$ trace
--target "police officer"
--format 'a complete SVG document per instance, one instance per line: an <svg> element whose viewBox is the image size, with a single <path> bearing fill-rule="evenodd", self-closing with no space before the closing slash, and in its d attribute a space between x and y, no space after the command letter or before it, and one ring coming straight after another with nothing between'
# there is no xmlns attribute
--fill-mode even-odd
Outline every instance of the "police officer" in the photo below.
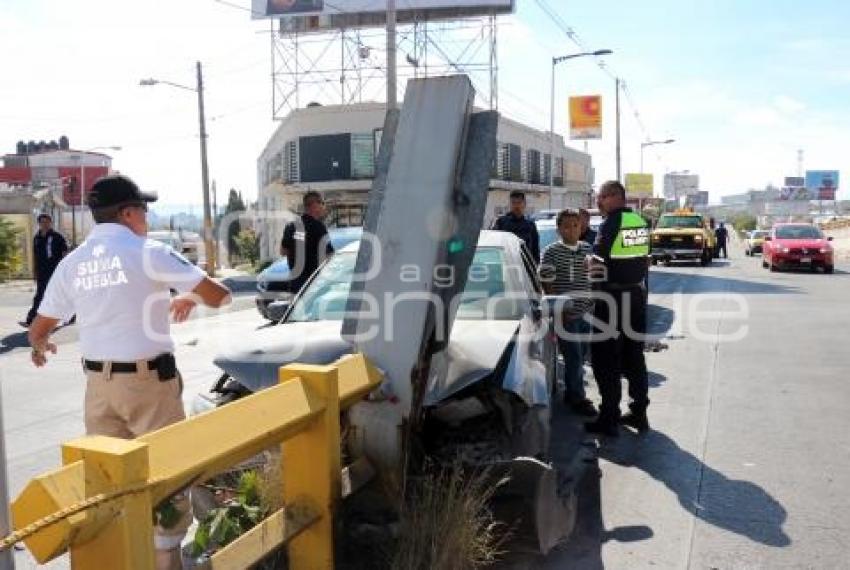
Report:
<svg viewBox="0 0 850 570"><path fill-rule="evenodd" d="M304 212L298 222L290 222L285 226L281 245L281 254L287 258L287 263L293 276L289 284L291 293L297 293L304 284L326 258L334 253L334 249L329 239L328 231L323 221L327 213L324 200L318 192L308 191L304 196L302 201Z"/></svg>
<svg viewBox="0 0 850 570"><path fill-rule="evenodd" d="M24 321L19 322L20 326L29 327L35 318L48 283L53 273L61 260L68 253L68 244L64 237L53 229L52 218L49 214L43 213L37 216L38 230L33 239L34 275L36 282L36 292L34 296L33 303Z"/></svg>
<svg viewBox="0 0 850 570"><path fill-rule="evenodd" d="M646 296L644 284L648 269L649 241L649 230L644 219L626 206L625 188L617 181L608 181L602 185L598 198L599 209L607 217L599 229L596 242L593 272L599 295L595 303L594 316L602 325L597 325L597 338L592 346L591 362L602 400L598 419L585 425L587 432L612 436L618 436L618 422L644 432L649 429L646 411L648 404L648 380L644 354L644 337L646 329ZM620 418L621 375L627 378L631 412Z"/></svg>
<svg viewBox="0 0 850 570"><path fill-rule="evenodd" d="M510 194L510 211L496 219L491 229L501 231L506 231L514 234L525 242L530 251L535 262L539 262L540 258L539 243L539 237L535 223L525 216L526 204L526 198L524 193L520 191L512 191Z"/></svg>
<svg viewBox="0 0 850 570"><path fill-rule="evenodd" d="M185 415L181 399L182 379L176 367L173 342L169 329L169 312L177 323L186 320L198 301L215 308L230 301L230 292L168 246L147 238L147 204L156 200L156 195L144 193L127 177L116 175L102 178L93 185L88 200L96 225L83 243L60 262L48 286L37 316L29 331L33 362L38 368L46 364L48 352L55 353L57 348L48 337L58 321L77 315L82 363L87 378L84 419L87 434L130 439L184 419ZM192 519L187 495L182 494L172 501L171 517L167 523L161 512L155 535L157 569L182 568L179 546ZM171 299L172 288L181 294Z"/></svg>

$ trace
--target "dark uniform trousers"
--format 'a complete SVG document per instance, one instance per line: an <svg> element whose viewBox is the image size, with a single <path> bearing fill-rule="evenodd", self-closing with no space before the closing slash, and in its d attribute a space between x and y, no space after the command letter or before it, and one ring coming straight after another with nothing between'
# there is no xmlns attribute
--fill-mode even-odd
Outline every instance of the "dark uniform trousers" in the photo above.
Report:
<svg viewBox="0 0 850 570"><path fill-rule="evenodd" d="M48 274L47 278L40 278L36 280L36 289L32 306L27 315L26 320L26 324L31 324L37 315L37 312L42 300L49 282L50 277Z"/></svg>
<svg viewBox="0 0 850 570"><path fill-rule="evenodd" d="M620 405L622 390L621 377L625 376L628 382L628 392L632 402L630 406L634 413L643 413L649 404L648 395L648 377L644 353L644 337L646 330L646 293L642 285L603 291L610 296L616 308L616 323L617 337L593 342L591 354L592 369L600 392L601 400L599 420L603 422L618 422L620 415ZM597 299L594 310L594 316L601 323L614 323L611 319L609 304L602 299ZM605 333L597 329L596 334Z"/></svg>

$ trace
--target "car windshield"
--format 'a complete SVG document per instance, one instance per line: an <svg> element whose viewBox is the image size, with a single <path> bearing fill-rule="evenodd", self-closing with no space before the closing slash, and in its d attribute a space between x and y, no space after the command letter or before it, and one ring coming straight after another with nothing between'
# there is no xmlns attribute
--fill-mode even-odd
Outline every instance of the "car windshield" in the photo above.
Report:
<svg viewBox="0 0 850 570"><path fill-rule="evenodd" d="M505 295L508 290L505 280L503 249L495 247L481 247L476 250L468 275L467 283L458 305L457 318L461 320L483 320L490 311L490 317L497 320L519 318L519 304ZM302 292L288 317L287 322L331 320L343 320L357 256L356 252L348 251L334 255Z"/></svg>
<svg viewBox="0 0 850 570"><path fill-rule="evenodd" d="M821 239L823 236L819 229L813 226L802 225L800 226L778 226L776 229L776 237L780 239Z"/></svg>
<svg viewBox="0 0 850 570"><path fill-rule="evenodd" d="M698 216L680 215L668 215L660 217L657 227L660 228L703 228L702 218Z"/></svg>
<svg viewBox="0 0 850 570"><path fill-rule="evenodd" d="M765 237L768 233L767 231L763 231L759 230L760 231L753 231L751 234L751 238L754 239L760 239Z"/></svg>
<svg viewBox="0 0 850 570"><path fill-rule="evenodd" d="M553 225L542 226L538 225L539 245L539 249L542 254L546 247L547 247L553 243L558 239L558 234L555 226Z"/></svg>

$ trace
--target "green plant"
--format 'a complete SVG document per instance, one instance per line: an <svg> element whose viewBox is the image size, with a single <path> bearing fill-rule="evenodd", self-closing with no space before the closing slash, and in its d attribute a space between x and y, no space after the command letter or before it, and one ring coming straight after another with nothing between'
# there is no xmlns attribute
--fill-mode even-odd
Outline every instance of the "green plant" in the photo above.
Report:
<svg viewBox="0 0 850 570"><path fill-rule="evenodd" d="M740 232L755 230L757 227L758 222L756 217L748 214L737 214L732 219L732 224L735 229Z"/></svg>
<svg viewBox="0 0 850 570"><path fill-rule="evenodd" d="M473 570L494 564L501 554L500 548L507 534L490 511L489 503L498 485L494 485L492 478L486 471L469 475L460 466L454 465L437 471L425 477L407 482L412 487L409 497L402 507L400 519L400 536L391 565L392 570Z"/></svg>
<svg viewBox="0 0 850 570"><path fill-rule="evenodd" d="M0 282L7 280L20 271L22 261L20 245L19 241L20 237L20 229L7 219L0 217Z"/></svg>
<svg viewBox="0 0 850 570"><path fill-rule="evenodd" d="M255 231L249 228L240 231L235 238L235 243L238 255L249 263L254 268L260 256L260 248L259 239Z"/></svg>
<svg viewBox="0 0 850 570"><path fill-rule="evenodd" d="M225 546L255 526L267 516L267 510L261 503L262 482L260 474L254 470L244 471L240 476L237 488L233 497L225 501L222 506L211 510L199 525L192 546L192 555L196 557Z"/></svg>

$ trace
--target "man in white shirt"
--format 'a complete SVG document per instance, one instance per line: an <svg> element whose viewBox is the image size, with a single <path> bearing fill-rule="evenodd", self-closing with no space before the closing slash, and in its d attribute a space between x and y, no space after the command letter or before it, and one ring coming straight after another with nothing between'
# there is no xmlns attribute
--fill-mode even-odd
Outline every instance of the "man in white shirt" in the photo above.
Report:
<svg viewBox="0 0 850 570"><path fill-rule="evenodd" d="M147 204L156 200L156 195L142 192L128 177L115 175L102 178L93 187L87 201L97 224L83 243L60 262L48 286L29 333L33 363L38 367L46 365L48 352L56 353L56 347L49 339L51 332L58 323L76 314L84 371L87 377L85 401L85 424L87 434L131 439L182 420L185 416L181 398L182 382L174 357L174 344L169 332L169 312L177 323L186 320L198 301L212 307L220 307L230 301L230 291L208 277L169 246L147 239ZM161 511L155 534L157 569L181 568L180 543L192 521L187 496L183 495L172 501L178 516L165 520L165 512L174 513L174 509ZM172 298L170 290L177 290L181 295Z"/></svg>

